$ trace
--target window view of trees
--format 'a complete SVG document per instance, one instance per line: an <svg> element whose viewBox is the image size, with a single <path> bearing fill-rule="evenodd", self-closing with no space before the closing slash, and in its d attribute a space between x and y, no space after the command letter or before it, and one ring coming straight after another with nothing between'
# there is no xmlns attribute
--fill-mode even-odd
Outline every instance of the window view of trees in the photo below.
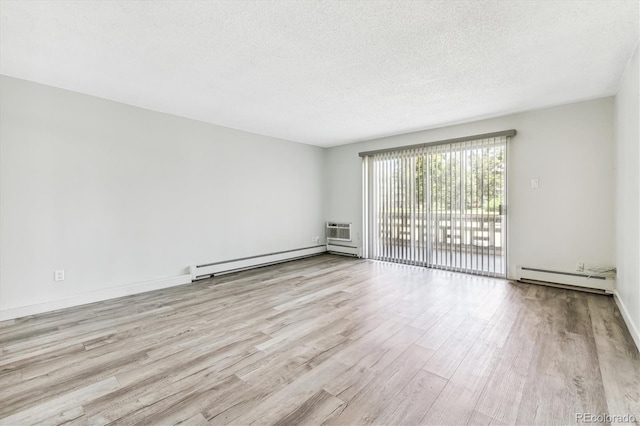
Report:
<svg viewBox="0 0 640 426"><path fill-rule="evenodd" d="M417 157L415 167L416 180L415 184L417 201L421 203L425 203L426 191L430 183L431 203L431 210L459 212L464 211L471 213L486 213L499 214L500 205L504 204L503 196L505 181L504 158L505 152L504 147L489 147L451 152L435 153ZM404 174L399 170L399 175Z"/></svg>
<svg viewBox="0 0 640 426"><path fill-rule="evenodd" d="M391 184L386 188L394 193L394 210L402 212L416 203L424 206L430 196L431 211L477 214L499 214L501 205L505 204L504 195L505 175L504 164L505 149L502 145L493 147L466 149L453 152L431 153L410 158L389 160L385 166L391 178ZM415 183L407 182L407 176L415 176Z"/></svg>

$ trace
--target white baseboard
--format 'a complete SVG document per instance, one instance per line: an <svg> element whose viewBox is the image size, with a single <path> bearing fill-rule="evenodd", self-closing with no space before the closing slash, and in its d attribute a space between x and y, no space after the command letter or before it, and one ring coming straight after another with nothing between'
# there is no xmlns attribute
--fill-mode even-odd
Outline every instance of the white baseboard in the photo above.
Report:
<svg viewBox="0 0 640 426"><path fill-rule="evenodd" d="M626 307L620 298L616 290L614 293L614 299L621 313L629 331L639 351L640 351L640 332L637 325L633 321Z"/></svg>
<svg viewBox="0 0 640 426"><path fill-rule="evenodd" d="M188 274L179 276L143 282L84 293L70 297L41 303L0 310L0 321L18 318L72 307L116 298L171 287L179 285L191 283L191 275Z"/></svg>
<svg viewBox="0 0 640 426"><path fill-rule="evenodd" d="M197 265L192 265L190 269L192 280L195 280L212 275L242 270L279 263L319 254L328 251L325 245L316 246L273 253L207 264Z"/></svg>

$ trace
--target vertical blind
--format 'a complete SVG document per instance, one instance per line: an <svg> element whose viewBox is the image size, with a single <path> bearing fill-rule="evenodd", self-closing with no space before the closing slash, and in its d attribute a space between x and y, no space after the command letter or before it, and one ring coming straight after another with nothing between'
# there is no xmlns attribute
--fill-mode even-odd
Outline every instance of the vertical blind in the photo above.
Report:
<svg viewBox="0 0 640 426"><path fill-rule="evenodd" d="M396 151L386 151L364 155L365 207L365 233L364 250L365 256L374 259L491 276L506 276L506 152L509 136L497 136L479 139L412 147Z"/></svg>

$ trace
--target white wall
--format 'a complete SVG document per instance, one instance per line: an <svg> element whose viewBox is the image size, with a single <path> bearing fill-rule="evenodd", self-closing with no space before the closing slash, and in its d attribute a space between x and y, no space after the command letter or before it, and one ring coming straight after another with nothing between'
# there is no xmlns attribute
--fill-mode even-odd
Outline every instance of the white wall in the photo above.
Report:
<svg viewBox="0 0 640 426"><path fill-rule="evenodd" d="M516 128L518 133L512 140L508 156L509 177L508 195L509 235L509 274L514 277L516 265L574 271L579 260L590 266L614 265L614 194L613 97L600 99L469 123L330 148L326 152L326 199L327 217L332 220L352 221L357 230L362 226L362 192L361 161L357 152L414 144ZM530 179L539 179L539 189L531 189Z"/></svg>
<svg viewBox="0 0 640 426"><path fill-rule="evenodd" d="M319 148L248 133L142 109L81 94L2 76L0 90L0 311L63 299L134 283L185 274L190 264L223 260L312 246L312 236L323 236L323 151ZM55 283L52 278L54 269L66 269L66 281Z"/></svg>
<svg viewBox="0 0 640 426"><path fill-rule="evenodd" d="M638 47L635 52L625 72L615 99L616 167L616 244L618 272L617 277L617 293L623 314L640 348L640 204L640 133L639 82L640 76Z"/></svg>

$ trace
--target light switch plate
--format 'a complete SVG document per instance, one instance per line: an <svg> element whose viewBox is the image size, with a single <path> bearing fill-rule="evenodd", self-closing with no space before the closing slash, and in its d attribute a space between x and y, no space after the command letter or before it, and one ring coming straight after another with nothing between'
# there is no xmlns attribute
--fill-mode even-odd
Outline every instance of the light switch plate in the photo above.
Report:
<svg viewBox="0 0 640 426"><path fill-rule="evenodd" d="M537 188L539 187L539 183L538 179L532 179L531 182L531 188Z"/></svg>

